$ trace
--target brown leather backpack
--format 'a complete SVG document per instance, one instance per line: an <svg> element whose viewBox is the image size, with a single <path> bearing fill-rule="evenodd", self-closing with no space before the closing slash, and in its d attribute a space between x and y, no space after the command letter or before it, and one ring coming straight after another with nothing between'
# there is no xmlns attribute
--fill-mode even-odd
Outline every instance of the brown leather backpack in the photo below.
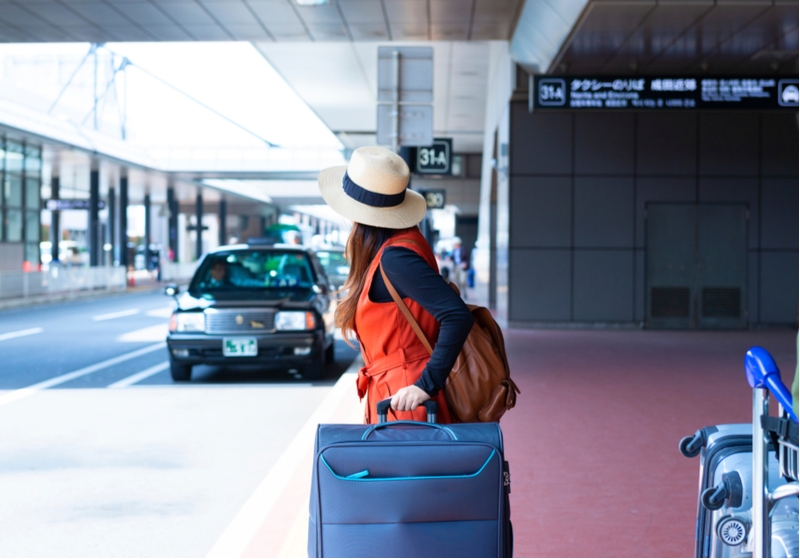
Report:
<svg viewBox="0 0 800 559"><path fill-rule="evenodd" d="M498 422L504 413L515 406L516 396L520 391L511 378L502 331L487 308L472 305L468 305L474 319L474 323L450 374L445 385L445 395L452 416L460 422ZM408 308L391 283L381 266L380 270L385 284L393 299L429 354L433 353L433 348ZM451 287L458 293L457 287L450 282Z"/></svg>

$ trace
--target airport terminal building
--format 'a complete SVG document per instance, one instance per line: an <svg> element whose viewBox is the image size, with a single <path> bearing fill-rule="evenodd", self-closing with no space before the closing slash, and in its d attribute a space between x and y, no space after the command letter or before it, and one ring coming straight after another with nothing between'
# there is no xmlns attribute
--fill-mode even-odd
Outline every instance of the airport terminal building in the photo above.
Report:
<svg viewBox="0 0 800 559"><path fill-rule="evenodd" d="M85 42L90 53L61 60L95 78L94 104L79 126L52 108L70 105L61 93L48 111L21 97L12 71L0 99L3 150L0 246L0 268L10 271L36 270L44 259L60 258L59 241L82 246L77 264L93 266L134 265L135 251L155 245L167 261L192 262L204 251L234 239L256 236L283 214L295 214L312 234L326 237L342 225L301 208L321 203L315 184L316 173L325 166L344 163L353 149L381 141L379 48L427 47L432 55L430 106L433 136L447 140L454 163L443 172L416 173L411 187L433 192L442 205L433 211L450 236L460 235L472 251L475 298L493 307L504 324L521 327L696 328L743 328L797 324L798 290L798 2L712 2L489 0L176 1L162 4L139 0L118 4L98 1L76 3L40 2L34 7L7 6L0 22L2 40L9 43ZM125 140L125 127L110 133L96 109L103 87L138 64L133 58L124 62L103 44L114 41L250 43L336 138L340 146L302 150L262 143L249 147L150 151ZM58 83L68 92L71 85L66 71ZM18 57L7 68L34 64ZM133 221L141 234L129 239Z"/></svg>

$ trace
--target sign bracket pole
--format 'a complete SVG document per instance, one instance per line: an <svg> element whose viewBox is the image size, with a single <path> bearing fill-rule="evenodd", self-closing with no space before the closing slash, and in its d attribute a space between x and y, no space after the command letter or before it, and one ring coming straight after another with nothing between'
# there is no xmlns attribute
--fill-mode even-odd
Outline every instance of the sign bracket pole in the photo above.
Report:
<svg viewBox="0 0 800 559"><path fill-rule="evenodd" d="M399 153L400 135L400 52L396 50L392 52L392 61L394 78L394 86L392 112L392 131L391 135L392 143L392 152Z"/></svg>

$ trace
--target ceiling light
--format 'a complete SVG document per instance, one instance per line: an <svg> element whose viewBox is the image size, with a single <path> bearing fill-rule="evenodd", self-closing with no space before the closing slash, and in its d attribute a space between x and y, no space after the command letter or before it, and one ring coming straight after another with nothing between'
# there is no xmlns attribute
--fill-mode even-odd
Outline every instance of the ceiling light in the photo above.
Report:
<svg viewBox="0 0 800 559"><path fill-rule="evenodd" d="M309 6L322 5L326 4L330 1L328 0L295 0L297 5L305 6Z"/></svg>

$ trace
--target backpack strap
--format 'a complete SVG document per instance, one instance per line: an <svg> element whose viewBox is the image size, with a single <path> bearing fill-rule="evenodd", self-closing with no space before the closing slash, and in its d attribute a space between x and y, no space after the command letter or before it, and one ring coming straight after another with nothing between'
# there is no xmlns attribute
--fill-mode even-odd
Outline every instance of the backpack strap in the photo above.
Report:
<svg viewBox="0 0 800 559"><path fill-rule="evenodd" d="M383 268L382 263L380 263L379 266L382 277L387 288L392 298L407 321L418 338L429 354L433 354L433 349L426 336L408 308L390 281Z"/></svg>

